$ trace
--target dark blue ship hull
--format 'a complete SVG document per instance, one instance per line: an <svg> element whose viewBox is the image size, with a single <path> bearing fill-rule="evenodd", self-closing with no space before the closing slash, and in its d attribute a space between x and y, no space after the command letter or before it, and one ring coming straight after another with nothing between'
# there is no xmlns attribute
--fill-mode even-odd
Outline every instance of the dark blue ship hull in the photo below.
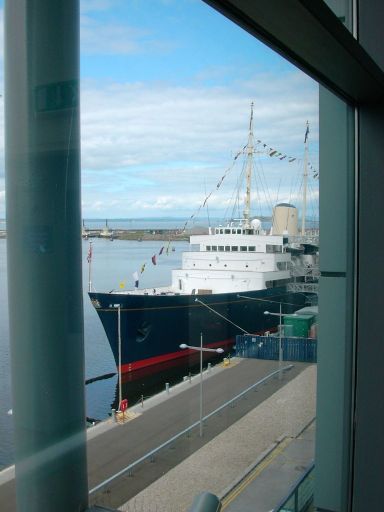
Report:
<svg viewBox="0 0 384 512"><path fill-rule="evenodd" d="M231 349L237 334L250 333L255 334L274 329L279 322L279 317L264 314L264 311L279 312L279 304L283 303L283 313L291 313L304 305L306 297L302 294L288 293L285 287L240 293L228 293L209 295L140 295L116 293L89 293L90 298L102 322L118 368L119 362L118 307L120 304L121 360L121 370L124 375L161 365L175 365L184 361L186 357L197 356L196 352L178 348L181 343L199 346L202 332L204 347Z"/></svg>

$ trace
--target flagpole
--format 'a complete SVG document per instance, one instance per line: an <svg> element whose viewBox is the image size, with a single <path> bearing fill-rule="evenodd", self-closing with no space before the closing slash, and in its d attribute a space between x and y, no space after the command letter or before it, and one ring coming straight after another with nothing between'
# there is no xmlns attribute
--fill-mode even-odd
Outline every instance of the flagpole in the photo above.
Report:
<svg viewBox="0 0 384 512"><path fill-rule="evenodd" d="M89 242L88 260L88 291L90 292L92 291L91 272L92 254L92 241Z"/></svg>
<svg viewBox="0 0 384 512"><path fill-rule="evenodd" d="M119 363L118 361L119 369L118 373L119 375L119 411L120 409L120 405L122 401L122 371L121 364L122 366L121 357L121 306L119 303L118 308L118 355Z"/></svg>
<svg viewBox="0 0 384 512"><path fill-rule="evenodd" d="M304 162L303 188L303 198L302 217L302 221L301 236L305 236L306 213L307 191L308 163L308 144L309 124L307 120L305 137Z"/></svg>

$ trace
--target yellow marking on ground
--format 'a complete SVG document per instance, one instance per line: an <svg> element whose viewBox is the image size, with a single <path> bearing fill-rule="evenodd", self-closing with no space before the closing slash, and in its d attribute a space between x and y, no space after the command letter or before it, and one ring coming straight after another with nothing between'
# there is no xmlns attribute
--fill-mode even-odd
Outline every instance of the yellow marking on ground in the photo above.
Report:
<svg viewBox="0 0 384 512"><path fill-rule="evenodd" d="M292 440L292 438L285 438L273 451L244 478L222 501L222 511L243 491L255 478L261 474L263 470L267 468L272 461L279 455L280 455L287 446Z"/></svg>
<svg viewBox="0 0 384 512"><path fill-rule="evenodd" d="M124 411L124 412L117 411L115 414L115 418L117 423L119 424L123 424L128 422L132 420L141 415L141 413L136 413L128 411Z"/></svg>
<svg viewBox="0 0 384 512"><path fill-rule="evenodd" d="M230 361L229 362L227 358L223 360L223 362L218 366L225 368L230 368L235 366L239 364L242 361L238 358L234 359L230 359Z"/></svg>

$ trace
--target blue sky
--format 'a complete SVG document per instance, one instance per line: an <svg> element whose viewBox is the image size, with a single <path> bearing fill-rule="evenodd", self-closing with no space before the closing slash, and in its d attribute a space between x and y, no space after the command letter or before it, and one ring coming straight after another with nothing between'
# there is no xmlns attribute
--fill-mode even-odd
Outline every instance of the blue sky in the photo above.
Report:
<svg viewBox="0 0 384 512"><path fill-rule="evenodd" d="M199 0L81 0L81 41L82 205L84 218L167 216L183 217L193 214L230 165L234 155L246 143L250 103L255 102L254 125L255 137L283 154L302 159L305 122L310 121L310 162L318 169L318 88L314 82L255 39ZM296 160L292 165L264 153L256 157L263 180L255 181L258 186L256 214L269 209L274 200L296 202L302 170ZM229 207L237 177L235 168L228 176L218 194L213 194L209 201L210 213L220 215ZM4 209L4 181L0 175L0 217ZM318 182L311 179L310 194L316 199ZM269 187L269 201L262 197L260 189L265 189L267 183ZM2 32L2 9L0 19Z"/></svg>

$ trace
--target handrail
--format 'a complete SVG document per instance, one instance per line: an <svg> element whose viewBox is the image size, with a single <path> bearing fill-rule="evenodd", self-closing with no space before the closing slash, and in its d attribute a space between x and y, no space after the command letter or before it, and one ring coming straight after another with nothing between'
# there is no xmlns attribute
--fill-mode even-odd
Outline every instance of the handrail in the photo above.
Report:
<svg viewBox="0 0 384 512"><path fill-rule="evenodd" d="M286 504L291 498L295 496L299 487L314 469L316 463L312 463L306 470L297 480L293 485L290 491L271 512L279 512L283 511ZM296 506L294 512L301 512ZM308 502L305 505L304 509L307 510ZM312 496L313 499L313 493Z"/></svg>
<svg viewBox="0 0 384 512"><path fill-rule="evenodd" d="M93 488L89 490L89 496L99 491L118 478L126 473L131 471L139 464L152 457L164 448L173 443L181 437L189 432L194 428L200 425L200 419L188 427L154 449L150 451L138 459L121 470L99 484ZM226 407L240 398L257 386L262 384L267 380L277 374L291 369L294 365L291 364L280 369L276 370L247 388L233 398L202 418L203 422L222 410Z"/></svg>

